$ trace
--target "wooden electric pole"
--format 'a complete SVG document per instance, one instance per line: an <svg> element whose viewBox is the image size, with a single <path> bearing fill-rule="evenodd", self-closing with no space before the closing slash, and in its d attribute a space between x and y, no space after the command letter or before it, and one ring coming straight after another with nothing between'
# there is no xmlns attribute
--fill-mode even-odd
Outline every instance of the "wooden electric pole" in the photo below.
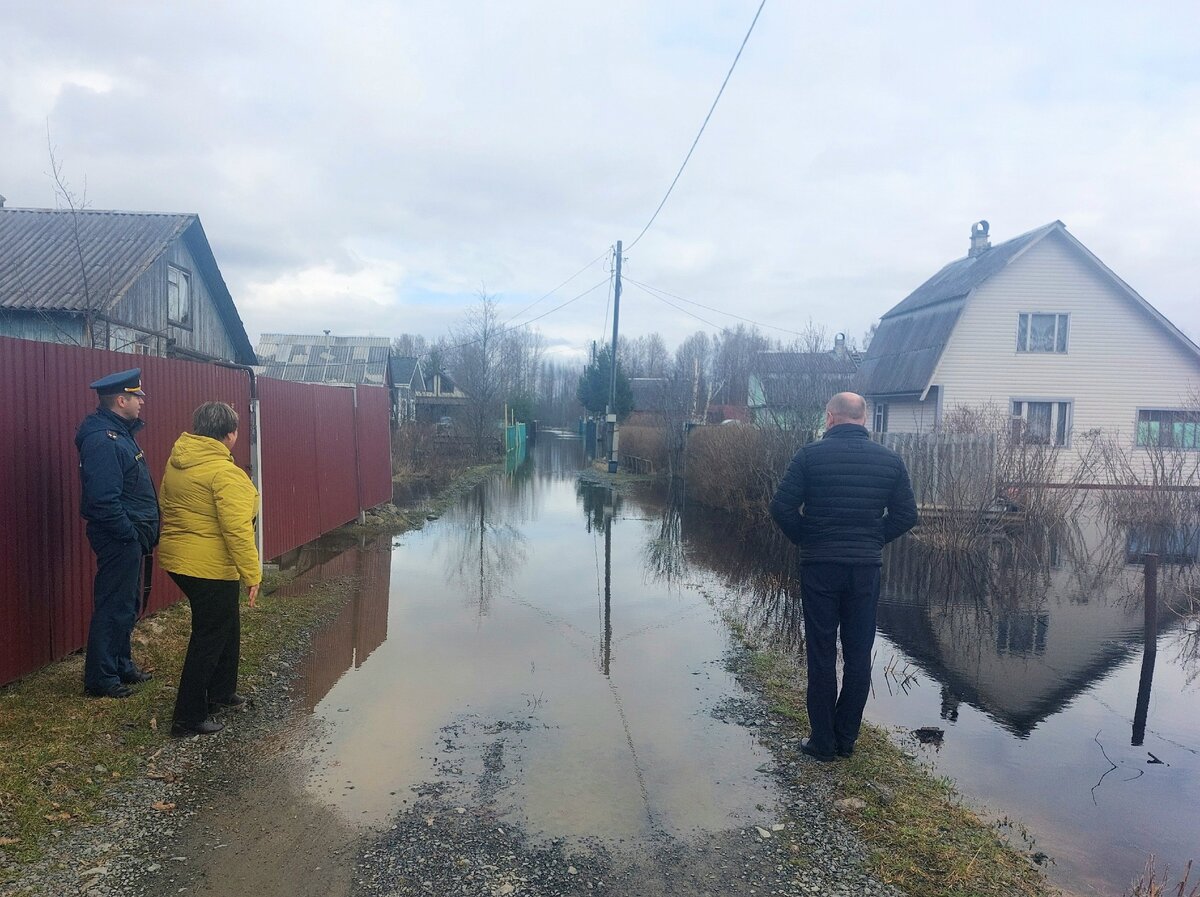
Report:
<svg viewBox="0 0 1200 897"><path fill-rule="evenodd" d="M614 305L611 350L611 363L610 392L606 415L610 431L608 473L615 473L618 469L618 439L616 389L617 383L617 356L618 328L621 288L622 241L618 240L616 244L616 254L614 288Z"/></svg>

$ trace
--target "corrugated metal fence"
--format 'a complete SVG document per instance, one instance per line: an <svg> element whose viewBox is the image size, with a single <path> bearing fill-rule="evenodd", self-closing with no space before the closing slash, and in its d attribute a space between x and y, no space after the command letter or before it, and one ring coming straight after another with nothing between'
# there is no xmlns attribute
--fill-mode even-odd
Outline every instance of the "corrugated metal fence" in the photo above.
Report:
<svg viewBox="0 0 1200 897"><path fill-rule="evenodd" d="M0 683L7 682L83 646L91 613L91 586L95 566L79 513L80 485L74 435L80 421L95 408L95 396L86 385L103 374L140 365L148 398L143 416L147 425L138 438L158 483L172 444L181 432L190 428L193 409L203 401L227 401L237 409L248 432L250 387L246 372L218 366L4 338L0 338L0 491L4 507L0 525ZM258 380L262 421L263 522L266 557L273 558L355 518L360 511L391 499L389 397L380 386L352 389ZM159 610L182 597L164 572L156 569L150 609ZM249 468L249 438L242 438L233 452L238 465Z"/></svg>

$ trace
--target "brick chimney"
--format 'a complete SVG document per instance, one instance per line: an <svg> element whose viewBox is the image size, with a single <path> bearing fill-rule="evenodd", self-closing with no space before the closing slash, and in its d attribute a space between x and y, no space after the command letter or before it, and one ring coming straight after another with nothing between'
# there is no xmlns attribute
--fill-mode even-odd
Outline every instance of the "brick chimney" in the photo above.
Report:
<svg viewBox="0 0 1200 897"><path fill-rule="evenodd" d="M971 233L970 246L968 257L976 257L992 247L988 238L989 228L989 223L985 220L981 220L971 225Z"/></svg>

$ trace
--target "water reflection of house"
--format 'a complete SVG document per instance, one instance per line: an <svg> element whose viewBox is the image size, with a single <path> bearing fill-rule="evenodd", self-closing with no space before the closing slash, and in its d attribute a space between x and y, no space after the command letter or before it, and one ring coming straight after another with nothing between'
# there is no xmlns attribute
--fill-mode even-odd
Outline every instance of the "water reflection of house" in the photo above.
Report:
<svg viewBox="0 0 1200 897"><path fill-rule="evenodd" d="M1142 640L1141 568L1127 563L1126 533L1109 533L1087 517L1070 535L1048 535L1035 546L999 542L982 558L956 565L934 555L910 538L890 547L884 559L884 597L879 610L879 631L943 686L943 715L952 719L961 700L977 707L1013 733L1024 736L1140 648Z"/></svg>
<svg viewBox="0 0 1200 897"><path fill-rule="evenodd" d="M290 560L303 570L277 593L282 597L295 596L333 581L350 587L350 596L333 619L319 629L313 638L311 647L300 665L301 688L307 708L315 707L347 670L359 668L376 648L386 642L390 590L391 552L386 539L376 544L363 546L351 543L324 540L316 545L302 549Z"/></svg>

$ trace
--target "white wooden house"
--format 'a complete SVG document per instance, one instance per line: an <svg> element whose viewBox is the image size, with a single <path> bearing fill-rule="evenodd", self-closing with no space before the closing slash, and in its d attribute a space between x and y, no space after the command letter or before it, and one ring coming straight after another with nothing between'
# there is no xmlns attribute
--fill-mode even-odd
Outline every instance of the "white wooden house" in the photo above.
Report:
<svg viewBox="0 0 1200 897"><path fill-rule="evenodd" d="M957 406L998 408L1013 418L1014 429L1027 442L1071 447L1078 435L1098 430L1130 447L1153 445L1187 449L1200 449L1200 348L1094 255L1059 220L992 247L988 239L988 223L973 224L969 255L948 264L882 317L859 371L858 388L869 401L869 425L877 432L928 432L938 428L948 413Z"/></svg>

